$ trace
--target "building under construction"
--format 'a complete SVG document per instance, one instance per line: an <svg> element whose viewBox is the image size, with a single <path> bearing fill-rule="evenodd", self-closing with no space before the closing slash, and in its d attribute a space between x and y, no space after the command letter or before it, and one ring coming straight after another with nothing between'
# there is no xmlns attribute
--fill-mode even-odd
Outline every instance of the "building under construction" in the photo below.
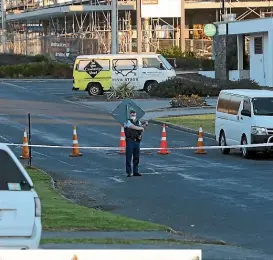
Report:
<svg viewBox="0 0 273 260"><path fill-rule="evenodd" d="M72 1L66 0L2 0L3 4L2 21L6 21L1 34L2 38L0 51L32 55L45 53L57 58L68 59L80 54L107 53L111 52L111 0L76 0ZM203 34L203 26L208 23L218 21L222 3L216 0L207 1L189 0L185 2L185 25L186 51L194 51L202 55L211 55L211 40ZM143 51L153 51L170 46L179 46L180 40L180 18L149 18L142 18ZM118 0L118 48L120 53L126 53L137 52L137 28L136 1ZM225 12L234 14L235 19L253 18L271 16L273 2L253 0L235 1L225 1Z"/></svg>

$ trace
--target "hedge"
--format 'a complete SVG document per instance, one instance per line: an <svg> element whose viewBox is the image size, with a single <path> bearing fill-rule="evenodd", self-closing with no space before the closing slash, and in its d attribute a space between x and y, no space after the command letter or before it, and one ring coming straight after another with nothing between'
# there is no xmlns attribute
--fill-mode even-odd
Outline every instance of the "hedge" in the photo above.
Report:
<svg viewBox="0 0 273 260"><path fill-rule="evenodd" d="M158 53L162 54L165 58L175 58L176 60L177 69L194 70L194 69L201 70L214 70L214 61L210 59L199 57L193 52L181 52L180 48L178 47L169 47L169 48L158 50Z"/></svg>
<svg viewBox="0 0 273 260"><path fill-rule="evenodd" d="M10 65L0 66L0 78L27 78L40 77L63 78L72 78L73 73L73 69L69 65L60 63L56 63L43 61L41 62L37 62L33 63L23 64Z"/></svg>
<svg viewBox="0 0 273 260"><path fill-rule="evenodd" d="M149 94L154 97L167 98L173 98L179 95L184 95L188 96L193 95L197 95L201 97L214 96L218 96L220 91L223 89L262 89L256 82L246 79L237 81L222 81L206 77L199 74L189 74L182 77L176 77L176 78L159 83L157 86L152 86L151 90L150 90Z"/></svg>

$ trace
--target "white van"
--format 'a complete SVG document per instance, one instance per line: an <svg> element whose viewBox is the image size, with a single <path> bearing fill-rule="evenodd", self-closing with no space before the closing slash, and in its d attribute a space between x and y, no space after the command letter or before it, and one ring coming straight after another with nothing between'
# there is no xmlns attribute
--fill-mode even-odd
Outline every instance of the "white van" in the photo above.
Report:
<svg viewBox="0 0 273 260"><path fill-rule="evenodd" d="M238 89L234 90L222 90L219 95L217 103L215 122L215 131L216 139L220 146L232 145L255 144L273 142L273 91L267 90L253 90L247 89L243 90ZM241 148L242 157L247 158L253 156L256 152L261 151L263 152L272 150L271 147L261 147L257 148ZM230 149L221 149L222 153L226 154L230 153Z"/></svg>
<svg viewBox="0 0 273 260"><path fill-rule="evenodd" d="M176 73L174 69L166 59L160 54L150 54L115 54L83 55L76 58L73 71L73 86L72 90L88 91L89 95L100 95L110 90L111 87L117 87L125 83L136 88L134 90L144 90L148 93L151 88L151 86L175 77Z"/></svg>
<svg viewBox="0 0 273 260"><path fill-rule="evenodd" d="M9 147L3 144L0 144L0 223L0 249L38 249L39 247L42 232L41 217L41 204L38 196L34 189L32 181L29 175Z"/></svg>

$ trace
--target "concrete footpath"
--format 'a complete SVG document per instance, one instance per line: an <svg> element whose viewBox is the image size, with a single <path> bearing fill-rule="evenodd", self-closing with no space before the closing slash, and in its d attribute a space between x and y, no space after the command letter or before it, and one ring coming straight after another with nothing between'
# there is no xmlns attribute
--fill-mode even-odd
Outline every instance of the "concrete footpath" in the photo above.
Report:
<svg viewBox="0 0 273 260"><path fill-rule="evenodd" d="M145 120L149 120L161 117L185 115L213 114L214 114L217 101L217 98L213 97L209 98L206 98L207 107L193 107L189 108L185 107L181 108L171 108L170 103L171 99L133 99L134 102L145 111L146 115L142 118ZM99 101L84 99L80 97L76 97L78 98L69 101L88 107L93 108L102 112L112 113L116 108L122 101Z"/></svg>
<svg viewBox="0 0 273 260"><path fill-rule="evenodd" d="M42 244L39 249L79 249L77 250L86 249L92 250L103 249L133 249L137 250L144 249L183 249L202 250L202 260L219 260L219 256L224 260L232 259L233 260L254 260L261 259L261 254L260 252L245 248L241 248L235 245L225 245L224 242L218 241L205 241L194 239L190 236L184 235L182 236L165 232L160 232L154 231L156 232L43 232L42 239L72 239L101 239L132 240L163 240L155 242L154 241L149 244L147 242L143 243L139 242L135 244L133 243L111 244L113 243L106 244L92 243L83 243L73 244L68 242L64 244ZM270 259L267 254L263 255L263 259Z"/></svg>

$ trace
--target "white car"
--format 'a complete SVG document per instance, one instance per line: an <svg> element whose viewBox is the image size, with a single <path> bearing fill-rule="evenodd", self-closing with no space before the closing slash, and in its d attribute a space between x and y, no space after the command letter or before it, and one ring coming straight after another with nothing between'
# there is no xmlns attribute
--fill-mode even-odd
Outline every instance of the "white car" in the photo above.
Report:
<svg viewBox="0 0 273 260"><path fill-rule="evenodd" d="M41 217L41 205L39 197L34 189L32 180L20 162L7 145L0 144L0 222L0 249L38 249L39 247L42 232Z"/></svg>
<svg viewBox="0 0 273 260"><path fill-rule="evenodd" d="M219 143L220 146L223 146L221 153L228 154L231 150L223 147L225 146L236 145L259 144L270 142L271 144L273 141L273 91L267 90L233 89L235 90L222 90L219 95L217 104L215 122L215 131L216 139ZM241 148L242 157L247 158L254 155L257 152L263 152L265 151L272 152L273 145L272 147L246 148Z"/></svg>

